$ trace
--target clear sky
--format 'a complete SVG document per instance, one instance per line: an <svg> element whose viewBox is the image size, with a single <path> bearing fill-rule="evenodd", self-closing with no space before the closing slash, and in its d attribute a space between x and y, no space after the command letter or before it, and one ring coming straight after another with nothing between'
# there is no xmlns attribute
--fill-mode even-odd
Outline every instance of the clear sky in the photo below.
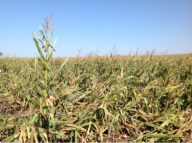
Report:
<svg viewBox="0 0 192 143"><path fill-rule="evenodd" d="M116 43L114 53L118 49L118 54L127 55L132 51L133 55L139 47L139 53L149 51L156 49L156 55L168 50L168 54L175 54L192 53L192 0L96 0L16 0L0 0L0 50L6 57L8 53L10 57L14 56L19 57L37 57L36 54L39 55L36 47L33 41L31 31L32 31L40 36L39 27L43 25L43 20L47 15L47 11L49 15L54 11L52 17L54 20L52 24L56 26L53 32L53 35L51 45L57 37L57 41L53 57L73 57L77 55L80 48L82 47L81 52L81 56L85 56L89 53L92 52L96 53L97 49L99 55L106 55L113 51L113 48Z"/></svg>

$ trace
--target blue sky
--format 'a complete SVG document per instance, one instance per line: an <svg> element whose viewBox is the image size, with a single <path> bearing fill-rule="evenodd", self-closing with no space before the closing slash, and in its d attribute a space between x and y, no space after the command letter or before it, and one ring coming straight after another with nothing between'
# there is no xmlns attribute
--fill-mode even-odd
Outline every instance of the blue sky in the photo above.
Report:
<svg viewBox="0 0 192 143"><path fill-rule="evenodd" d="M116 43L114 52L117 52L122 55L127 55L132 51L133 55L139 47L139 54L156 49L156 55L168 50L168 54L175 54L192 53L192 0L96 0L98 1L92 0L0 0L0 50L6 57L8 53L10 57L14 56L19 57L37 57L38 53L37 49L33 41L31 31L32 31L40 36L39 27L43 25L43 20L47 15L47 11L49 15L54 11L52 17L54 20L52 24L56 26L53 33L51 45L57 37L57 41L53 57L75 57L78 53L78 52L81 47L81 56L85 56L89 53L92 52L96 53L97 49L99 55L106 55L113 51L113 48Z"/></svg>

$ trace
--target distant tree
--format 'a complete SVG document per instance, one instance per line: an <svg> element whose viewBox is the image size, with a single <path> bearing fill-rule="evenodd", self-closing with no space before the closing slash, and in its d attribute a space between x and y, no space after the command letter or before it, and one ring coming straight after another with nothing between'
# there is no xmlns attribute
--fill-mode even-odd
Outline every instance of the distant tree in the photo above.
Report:
<svg viewBox="0 0 192 143"><path fill-rule="evenodd" d="M0 57L3 56L3 53L0 52Z"/></svg>

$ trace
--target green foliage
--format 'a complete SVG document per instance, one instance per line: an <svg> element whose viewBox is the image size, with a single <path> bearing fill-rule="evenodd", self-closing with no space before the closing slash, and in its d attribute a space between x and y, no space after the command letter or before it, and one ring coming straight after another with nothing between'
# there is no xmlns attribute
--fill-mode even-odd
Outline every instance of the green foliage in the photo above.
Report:
<svg viewBox="0 0 192 143"><path fill-rule="evenodd" d="M50 59L49 64L41 58L41 62L39 65L36 59L27 59L23 60L19 59L4 58L0 60L0 69L2 69L0 76L1 81L3 81L0 85L0 97L1 101L9 101L5 107L11 107L14 116L7 116L5 112L9 112L9 108L1 110L2 117L1 128L2 133L9 130L10 132L6 141L15 140L24 141L43 142L59 141L68 142L72 141L82 142L85 140L92 141L112 141L112 136L125 138L129 141L181 141L190 141L191 127L192 84L191 57L185 56L152 56L138 57L131 56L123 57L115 56L111 57L71 58L68 62L64 59ZM24 109L24 113L20 113L21 107ZM50 71L46 67L50 66ZM20 104L14 104L15 101Z"/></svg>
<svg viewBox="0 0 192 143"><path fill-rule="evenodd" d="M40 27L40 30L44 38L40 39L35 33L32 33L34 42L41 57L35 59L0 58L0 67L1 71L0 76L0 113L0 137L2 142L100 142L115 142L113 141L126 142L130 141L139 142L165 142L169 141L176 142L191 142L191 137L192 119L191 115L192 111L191 107L192 101L192 67L191 55L161 56L146 55L144 56L119 56L112 54L106 57L101 57L97 56L86 58L71 58L68 62L68 59L56 59L52 58L52 52L54 52L56 40L51 47L50 42L51 37L46 37ZM39 42L43 45L45 52L42 51ZM53 34L53 28L51 34Z"/></svg>

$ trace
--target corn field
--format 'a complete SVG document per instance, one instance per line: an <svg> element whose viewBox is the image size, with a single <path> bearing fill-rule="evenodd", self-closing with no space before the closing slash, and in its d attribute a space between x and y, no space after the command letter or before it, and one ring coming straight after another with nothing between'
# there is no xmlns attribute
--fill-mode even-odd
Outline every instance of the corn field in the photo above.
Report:
<svg viewBox="0 0 192 143"><path fill-rule="evenodd" d="M1 119L0 121L1 141L12 142L10 141L31 142L50 142L54 141L67 142L120 141L191 141L192 115L191 105L192 101L192 65L190 55L186 56L177 56L173 57L169 56L134 56L120 57L116 56L108 57L96 57L69 59L59 73L54 82L48 87L44 87L43 83L44 77L43 69L39 64L37 59L27 59L28 66L23 59L3 58L0 59L0 67L1 71L0 76L0 104ZM52 64L50 77L53 78L64 59L51 59ZM48 88L48 97L44 97L44 92L42 89ZM43 101L47 101L51 104L44 105Z"/></svg>
<svg viewBox="0 0 192 143"><path fill-rule="evenodd" d="M35 33L32 33L35 44L39 52L40 57L32 59L12 58L0 58L0 141L3 142L126 142L130 141L137 142L165 142L169 141L176 142L192 142L192 55L167 55L157 56L153 55L133 56L116 56L114 55L102 57L97 56L91 57L64 58L58 59L52 58L52 52L54 51L56 40L52 47L49 43L51 38L43 36L45 40L45 44ZM39 45L39 42L44 46L45 54L44 55Z"/></svg>

